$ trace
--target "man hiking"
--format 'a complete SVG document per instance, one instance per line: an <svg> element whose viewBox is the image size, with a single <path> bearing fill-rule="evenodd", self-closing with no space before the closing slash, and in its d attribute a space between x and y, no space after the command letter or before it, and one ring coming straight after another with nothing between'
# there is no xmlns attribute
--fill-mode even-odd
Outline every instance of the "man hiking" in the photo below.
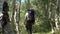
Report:
<svg viewBox="0 0 60 34"><path fill-rule="evenodd" d="M34 23L35 22L34 11L33 9L30 10L28 9L25 15L25 21L26 29L28 33L28 34L32 34L32 26Z"/></svg>

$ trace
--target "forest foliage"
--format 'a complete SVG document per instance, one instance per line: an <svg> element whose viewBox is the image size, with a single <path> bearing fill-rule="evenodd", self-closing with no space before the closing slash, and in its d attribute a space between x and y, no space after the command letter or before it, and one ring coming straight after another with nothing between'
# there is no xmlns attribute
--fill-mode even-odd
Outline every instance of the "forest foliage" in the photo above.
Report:
<svg viewBox="0 0 60 34"><path fill-rule="evenodd" d="M30 2L29 7L34 9L35 11L35 24L33 26L33 33L40 34L40 33L43 34L51 34L51 27L49 19L49 13L51 5L50 7L50 1L48 0L30 0ZM24 33L22 34L26 33L26 29L24 23L24 18L26 11L28 7L28 3L27 5L28 1L26 0L23 1L25 2L21 2L21 4L20 9L21 7L20 12L20 25L19 23L20 27L21 33ZM57 3L56 5L57 0L53 0L51 1L52 5L52 12L53 10L52 14L53 14L52 18L54 19L55 13L54 13L56 10ZM12 8L11 4L12 5L11 1L12 3L12 0L10 0L10 4L11 2L10 7L9 15L11 16L11 11L12 13L11 9L12 11L11 7ZM57 33L57 32L56 28L54 28L56 33Z"/></svg>

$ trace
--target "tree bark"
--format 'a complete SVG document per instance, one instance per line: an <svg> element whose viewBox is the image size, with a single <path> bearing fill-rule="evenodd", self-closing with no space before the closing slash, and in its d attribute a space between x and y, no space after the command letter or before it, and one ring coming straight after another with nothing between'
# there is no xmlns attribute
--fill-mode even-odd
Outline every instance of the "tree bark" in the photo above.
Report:
<svg viewBox="0 0 60 34"><path fill-rule="evenodd" d="M50 0L50 6L49 17L51 26L52 34L55 34L54 27L53 22L54 24L53 20L54 21L53 17L54 18L53 12L54 13L52 9L53 9L52 6L52 0Z"/></svg>
<svg viewBox="0 0 60 34"><path fill-rule="evenodd" d="M27 9L30 9L30 0L27 0L27 7L26 5Z"/></svg>
<svg viewBox="0 0 60 34"><path fill-rule="evenodd" d="M57 1L56 5L57 3L56 9L57 9L55 13L55 22L57 30L59 30L59 24L58 26L59 20L59 16L58 18L59 14L59 0L57 0Z"/></svg>
<svg viewBox="0 0 60 34"><path fill-rule="evenodd" d="M13 28L14 34L16 34L16 27L14 19L15 8L15 4L16 0L13 0L12 7L12 16L11 20Z"/></svg>

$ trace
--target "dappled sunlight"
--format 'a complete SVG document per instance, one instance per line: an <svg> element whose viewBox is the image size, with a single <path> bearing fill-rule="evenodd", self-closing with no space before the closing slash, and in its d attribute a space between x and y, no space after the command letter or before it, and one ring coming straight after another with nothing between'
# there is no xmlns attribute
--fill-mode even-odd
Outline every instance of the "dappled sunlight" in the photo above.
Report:
<svg viewBox="0 0 60 34"><path fill-rule="evenodd" d="M59 3L60 5L60 0L0 0L0 34L60 34L60 8L59 10L60 6Z"/></svg>

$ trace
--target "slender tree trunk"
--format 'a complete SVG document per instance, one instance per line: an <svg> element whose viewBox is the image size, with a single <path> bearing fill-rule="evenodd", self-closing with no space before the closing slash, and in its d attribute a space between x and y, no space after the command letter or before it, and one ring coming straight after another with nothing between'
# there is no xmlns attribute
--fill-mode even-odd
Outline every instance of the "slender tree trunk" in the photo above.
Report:
<svg viewBox="0 0 60 34"><path fill-rule="evenodd" d="M60 0L57 0L56 6L57 4L55 14L55 24L58 31L59 31L59 7L60 3L59 2ZM59 32L57 33L59 34Z"/></svg>
<svg viewBox="0 0 60 34"><path fill-rule="evenodd" d="M19 34L19 26L20 16L19 12L20 14L19 10L19 6L20 8L19 3L15 3L17 4L14 16L14 19L16 27L16 34Z"/></svg>
<svg viewBox="0 0 60 34"><path fill-rule="evenodd" d="M21 4L21 0L18 2L20 2L19 5L19 10L18 17L19 21L18 25L19 33L20 34L20 24L19 26L20 22L20 16Z"/></svg>
<svg viewBox="0 0 60 34"><path fill-rule="evenodd" d="M30 0L27 0L27 7L26 5L27 9L30 9Z"/></svg>
<svg viewBox="0 0 60 34"><path fill-rule="evenodd" d="M52 34L55 34L54 29L53 22L53 18L54 14L53 16L52 5L52 0L50 0L50 6L49 17L51 26Z"/></svg>
<svg viewBox="0 0 60 34"><path fill-rule="evenodd" d="M57 0L57 1L56 5L57 3L56 9L57 9L55 13L55 22L57 30L59 30L59 24L58 26L59 20L59 16L58 18L59 14L59 2L58 4L59 0Z"/></svg>
<svg viewBox="0 0 60 34"><path fill-rule="evenodd" d="M16 34L16 27L14 19L15 7L15 1L17 0L13 0L12 7L12 16L11 20L13 28L14 34Z"/></svg>
<svg viewBox="0 0 60 34"><path fill-rule="evenodd" d="M60 13L60 0L58 0L58 13ZM59 25L58 27L59 27L59 34L60 34L60 21L59 21L59 17L58 17L58 22L59 22L58 25ZM60 14L59 15L60 15Z"/></svg>
<svg viewBox="0 0 60 34"><path fill-rule="evenodd" d="M16 27L17 34L20 34L20 27L19 23L20 21L20 12L21 0L20 1L20 3L15 3L17 4L16 7L14 18Z"/></svg>
<svg viewBox="0 0 60 34"><path fill-rule="evenodd" d="M46 5L46 3L44 3L44 11L45 15L44 13L45 17L46 20L44 21L46 22L50 21L48 19L48 15L49 15L48 11L49 7L48 9L49 4L48 6L48 0Z"/></svg>

